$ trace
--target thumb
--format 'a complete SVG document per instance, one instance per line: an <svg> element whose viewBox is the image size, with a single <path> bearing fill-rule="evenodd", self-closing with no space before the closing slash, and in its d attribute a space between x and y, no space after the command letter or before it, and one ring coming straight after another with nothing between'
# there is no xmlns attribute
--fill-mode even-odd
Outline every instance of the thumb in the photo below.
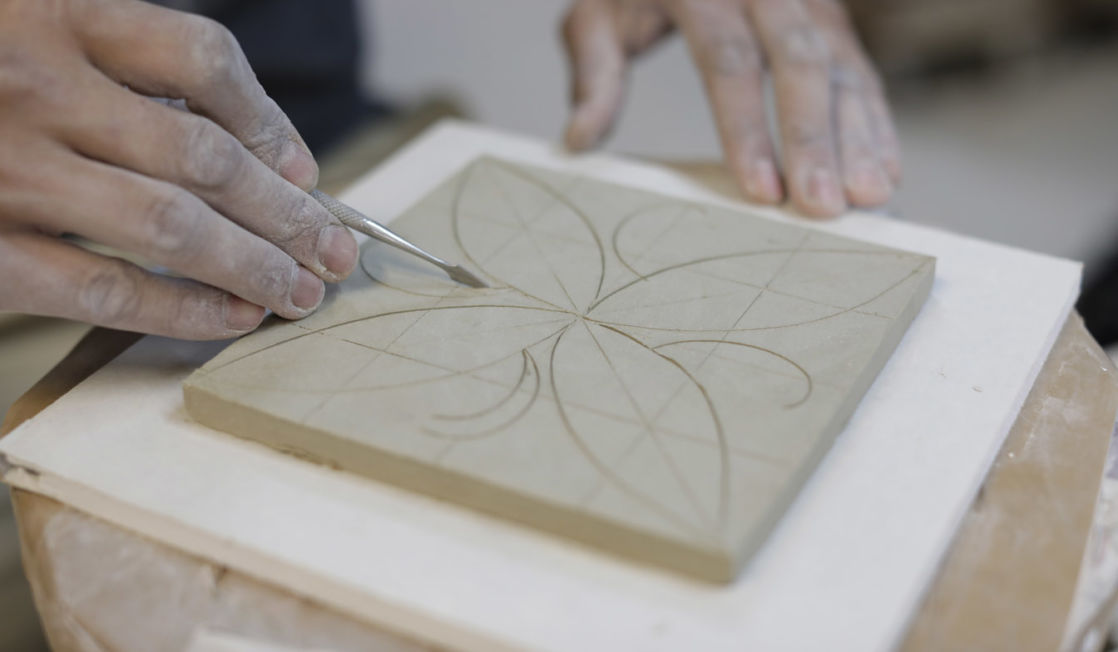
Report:
<svg viewBox="0 0 1118 652"><path fill-rule="evenodd" d="M572 111L566 129L564 140L567 147L576 151L591 147L600 141L613 123L622 101L626 61L624 47L621 41L615 16L609 4L598 0L582 0L573 7L563 24L563 38L570 65L572 80Z"/></svg>

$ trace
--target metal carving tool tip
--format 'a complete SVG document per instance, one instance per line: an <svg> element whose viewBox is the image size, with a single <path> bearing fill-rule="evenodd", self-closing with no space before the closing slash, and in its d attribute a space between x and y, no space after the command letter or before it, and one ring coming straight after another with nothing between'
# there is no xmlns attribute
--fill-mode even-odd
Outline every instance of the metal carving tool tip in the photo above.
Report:
<svg viewBox="0 0 1118 652"><path fill-rule="evenodd" d="M374 220L327 194L316 189L310 191L310 195L344 224L377 240L395 247L429 262L439 267L454 281L473 288L488 288L487 284L475 275L459 265L453 265L425 251Z"/></svg>

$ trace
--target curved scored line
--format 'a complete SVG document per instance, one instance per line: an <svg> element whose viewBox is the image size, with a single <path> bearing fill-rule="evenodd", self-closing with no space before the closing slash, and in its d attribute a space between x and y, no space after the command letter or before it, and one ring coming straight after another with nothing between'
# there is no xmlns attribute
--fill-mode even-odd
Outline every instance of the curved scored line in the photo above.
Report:
<svg viewBox="0 0 1118 652"><path fill-rule="evenodd" d="M615 256L622 265L641 280L645 280L645 276L635 269L620 252L619 243L619 236L624 227L627 223L648 210L663 204L651 204L649 205L636 208L620 220L618 224L614 229L611 235L611 247Z"/></svg>
<svg viewBox="0 0 1118 652"><path fill-rule="evenodd" d="M455 188L455 192L452 201L451 227L453 237L457 246L468 261L472 263L474 267L490 278L499 281L505 287L512 289L529 298L540 302L554 309L566 311L567 309L537 296L530 294L522 289L511 284L502 279L491 274L480 262L476 260L465 246L460 231L461 208L462 198L466 184L474 175L479 162L475 161L467 167Z"/></svg>
<svg viewBox="0 0 1118 652"><path fill-rule="evenodd" d="M846 308L840 309L833 313L812 319L769 326L723 329L693 329L667 328L620 322L597 320L587 316L585 318L601 325L611 325L619 327L635 328L660 332L713 333L739 333L795 327L820 322L852 312L874 301L913 277L927 266L926 262L915 268L905 276L876 294L857 304ZM693 262L675 266L676 269L710 260ZM742 283L745 285L762 289L767 288ZM804 250L809 253L814 250ZM658 271L653 274L662 273Z"/></svg>
<svg viewBox="0 0 1118 652"><path fill-rule="evenodd" d="M625 495L683 530L688 530L701 539L706 539L706 533L692 524L682 519L674 513L648 497L623 479L601 461L586 445L577 432L570 420L559 392L555 377L555 362L556 352L563 336L569 330L570 324L559 335L551 348L549 366L549 376L552 393L562 424L575 445L591 465L600 473L602 477Z"/></svg>
<svg viewBox="0 0 1118 652"><path fill-rule="evenodd" d="M738 252L731 254L720 254L716 256L709 256L667 266L621 285L596 301L585 311L588 315L600 305L608 301L609 297L626 290L640 282L651 280L652 277L695 265L702 265L706 263L716 263L720 261L728 261L732 258L747 258L757 256L763 256L785 254L856 254L877 255L881 256L890 255L896 256L897 252L861 252L856 249L806 249L795 247L752 252ZM761 290L767 290L766 286L740 281L736 283ZM928 263L921 263L912 273L914 274Z"/></svg>
<svg viewBox="0 0 1118 652"><path fill-rule="evenodd" d="M597 286L592 303L597 300L601 293L604 280L606 259L604 246L598 233L589 217L571 201L546 183L510 166L498 161L493 161L494 165L538 188L569 209L580 219L592 236L599 254L599 276Z"/></svg>
<svg viewBox="0 0 1118 652"><path fill-rule="evenodd" d="M617 238L622 232L622 228L632 219L641 214L646 210L656 207L656 204L635 208L626 216L622 218L614 229L614 233L609 235L609 246L614 250L614 255L619 263L640 280L644 282L644 274L637 272L635 267L629 264L617 243ZM594 305L591 305L587 312L594 309Z"/></svg>
<svg viewBox="0 0 1118 652"><path fill-rule="evenodd" d="M637 270L625 257L620 251L619 240L621 233L631 221L640 216L647 210L664 206L664 204L649 204L635 209L620 220L613 230L611 236L611 245L613 253L622 265L641 280L646 280L646 276ZM693 210L701 210L703 218L708 215L707 208L684 202L679 202L683 209L681 213L677 215L674 222L650 243L650 247L656 243L662 235L673 228L686 216Z"/></svg>
<svg viewBox="0 0 1118 652"><path fill-rule="evenodd" d="M506 421L485 430L464 435L456 435L439 431L426 427L421 431L427 435L439 439L456 441L475 441L489 437L504 430L519 420L534 406L538 399L541 387L541 381L537 364L530 352L526 350L522 351L526 357L526 361L530 363L534 373L535 384L530 398L520 410Z"/></svg>
<svg viewBox="0 0 1118 652"><path fill-rule="evenodd" d="M724 531L727 523L727 517L729 497L729 460L730 450L719 415L706 387L688 370L677 360L656 350L635 337L621 330L604 324L599 324L604 328L612 331L629 339L640 346L677 367L694 385L699 391L705 402L714 425L718 443L720 464L718 522L718 528L720 533Z"/></svg>
<svg viewBox="0 0 1118 652"><path fill-rule="evenodd" d="M810 375L802 366L786 356L766 348L754 345L728 340L704 339L687 339L667 342L651 348L657 351L661 348L674 345L694 343L706 343L718 345L724 344L753 349L776 357L793 366L804 378L806 385L806 391L800 399L783 407L790 409L797 407L807 401L814 389L814 382Z"/></svg>
<svg viewBox="0 0 1118 652"><path fill-rule="evenodd" d="M594 334L587 322L582 322L583 326L594 341L596 346L616 380L621 387L646 434L650 437L657 451L687 500L695 511L698 518L702 521L704 526L709 525L709 515L684 474L679 468L674 459L665 449L664 444L657 431L653 420L648 418L616 367L605 348Z"/></svg>
<svg viewBox="0 0 1118 652"><path fill-rule="evenodd" d="M579 307L570 293L559 272L553 265L541 248L537 235L532 229L532 225L546 214L549 206L545 204L543 208L535 212L535 217L530 221L520 214L505 188L503 183L499 182L495 174L491 176L490 183L500 196L503 202L509 209L519 228L518 235L514 235L506 244L510 243L518 237L523 237L535 250L539 260L546 266L556 284L564 294L571 310L578 311ZM497 253L491 254L490 259Z"/></svg>
<svg viewBox="0 0 1118 652"><path fill-rule="evenodd" d="M405 382L342 388L344 389L326 389L320 390L301 388L288 389L236 383L225 381L228 386L243 389L263 389L276 392L294 392L306 394L323 394L338 395L416 387L462 376L467 376L501 363L516 355L518 350L481 365L461 370L452 370L424 361L417 360L383 348L375 347L341 338L342 341L372 350L372 351L400 358L423 365L432 366L447 372L441 375ZM525 349L535 347L553 337L570 322L543 337L526 345ZM478 378L479 382L492 382Z"/></svg>
<svg viewBox="0 0 1118 652"><path fill-rule="evenodd" d="M206 371L208 375L231 365L269 350L308 336L325 333L336 328L390 316L413 313L479 308L511 309L516 310L530 310L568 314L574 316L578 316L570 311L530 306L523 306L492 304L476 304L472 305L432 306L391 311L374 315L352 319L316 329L306 329L302 332L289 338L273 343L254 351L249 352Z"/></svg>
<svg viewBox="0 0 1118 652"><path fill-rule="evenodd" d="M464 170L460 179L456 186L452 201L451 229L456 244L467 260L473 264L474 268L490 278L503 282L503 280L492 276L472 255L464 245L460 234L459 221L462 194L465 186L474 174L478 164L475 160Z"/></svg>
<svg viewBox="0 0 1118 652"><path fill-rule="evenodd" d="M528 353L526 349L521 349L522 367L518 380L506 395L493 404L475 412L460 414L433 413L431 418L442 420L454 421L459 420L469 420L482 417L500 408L512 398L521 387L525 380L529 370Z"/></svg>

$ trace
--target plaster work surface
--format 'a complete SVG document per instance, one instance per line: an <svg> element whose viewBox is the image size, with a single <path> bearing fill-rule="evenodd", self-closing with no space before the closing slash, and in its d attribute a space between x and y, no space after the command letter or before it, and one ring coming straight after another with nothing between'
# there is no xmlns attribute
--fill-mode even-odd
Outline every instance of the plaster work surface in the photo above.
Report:
<svg viewBox="0 0 1118 652"><path fill-rule="evenodd" d="M453 262L461 262L489 282L491 289L475 290L455 285L434 268L373 241L363 249L360 269L312 316L299 322L276 321L231 346L187 379L184 385L187 410L201 423L321 462L561 534L636 559L714 580L729 581L775 523L844 424L924 302L934 276L934 259L719 208L486 157L474 161L393 222L394 229Z"/></svg>

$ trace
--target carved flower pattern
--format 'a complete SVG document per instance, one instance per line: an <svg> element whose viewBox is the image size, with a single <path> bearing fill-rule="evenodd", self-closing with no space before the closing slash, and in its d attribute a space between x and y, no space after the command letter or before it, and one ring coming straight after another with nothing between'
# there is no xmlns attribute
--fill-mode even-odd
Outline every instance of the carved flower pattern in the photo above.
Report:
<svg viewBox="0 0 1118 652"><path fill-rule="evenodd" d="M741 501L760 492L785 496L800 465L811 462L827 416L851 389L841 380L875 351L882 333L912 299L914 285L930 260L789 225L542 171L481 158L408 212L403 231L451 260L458 258L492 285L487 291L457 287L436 272L376 242L363 249L362 269L317 315L297 324L274 325L251 351L221 362L217 370L238 368L256 383L267 375L270 389L314 396L308 404L292 397L292 415L314 427L347 429L333 414L363 412L372 431L380 422L415 435L377 440L399 454L493 478L494 482L632 522L636 526L708 541L736 538L768 512ZM261 364L254 372L244 365L281 345L299 360L290 381ZM336 356L321 356L323 341L342 348ZM771 420L773 432L759 430Z"/></svg>

